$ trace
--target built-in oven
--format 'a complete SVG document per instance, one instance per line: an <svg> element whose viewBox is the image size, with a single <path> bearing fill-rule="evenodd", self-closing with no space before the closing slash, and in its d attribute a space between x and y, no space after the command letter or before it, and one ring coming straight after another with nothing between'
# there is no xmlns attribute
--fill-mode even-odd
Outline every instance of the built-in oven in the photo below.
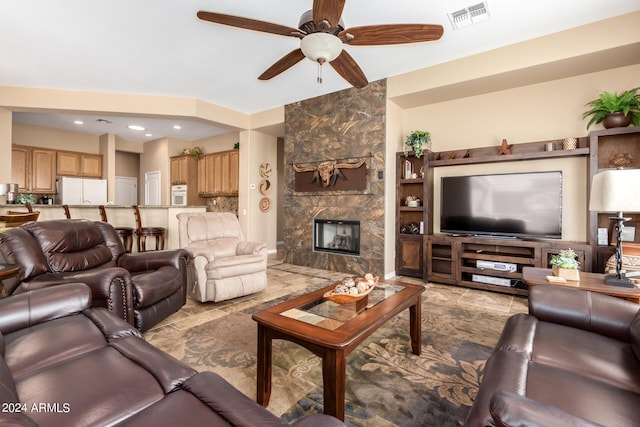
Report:
<svg viewBox="0 0 640 427"><path fill-rule="evenodd" d="M171 204L175 206L187 206L187 185L175 185L171 187Z"/></svg>

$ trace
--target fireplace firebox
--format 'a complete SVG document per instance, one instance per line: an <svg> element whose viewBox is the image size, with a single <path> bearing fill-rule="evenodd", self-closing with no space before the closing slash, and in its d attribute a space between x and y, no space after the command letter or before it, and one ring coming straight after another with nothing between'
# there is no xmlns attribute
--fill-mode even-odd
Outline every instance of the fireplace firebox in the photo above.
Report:
<svg viewBox="0 0 640 427"><path fill-rule="evenodd" d="M358 256L360 253L360 221L350 220L320 219L315 218L314 221L314 251L335 253Z"/></svg>

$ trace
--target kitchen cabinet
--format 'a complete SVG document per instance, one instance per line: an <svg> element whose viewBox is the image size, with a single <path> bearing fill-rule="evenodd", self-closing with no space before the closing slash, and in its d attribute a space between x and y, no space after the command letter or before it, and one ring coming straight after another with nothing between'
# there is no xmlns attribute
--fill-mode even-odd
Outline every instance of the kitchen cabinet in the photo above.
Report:
<svg viewBox="0 0 640 427"><path fill-rule="evenodd" d="M58 177L59 176L97 177L98 178L102 177L102 155L78 152L58 151L57 154L56 168Z"/></svg>
<svg viewBox="0 0 640 427"><path fill-rule="evenodd" d="M200 195L204 197L221 196L238 196L239 164L239 154L237 150L230 150L221 152L208 154L201 157L198 162L198 191Z"/></svg>
<svg viewBox="0 0 640 427"><path fill-rule="evenodd" d="M191 156L181 156L171 157L171 185L185 185L189 184L189 171L190 167L195 169L197 166L197 161L195 157ZM196 177L197 180L197 174Z"/></svg>
<svg viewBox="0 0 640 427"><path fill-rule="evenodd" d="M12 181L18 184L20 193L46 194L55 193L56 159L56 151L34 147L18 146L14 145L12 148Z"/></svg>
<svg viewBox="0 0 640 427"><path fill-rule="evenodd" d="M200 169L198 157L190 155L182 155L171 157L170 171L171 175L171 185L187 185L187 205L202 205L206 204L206 200L200 197L201 192L200 185Z"/></svg>

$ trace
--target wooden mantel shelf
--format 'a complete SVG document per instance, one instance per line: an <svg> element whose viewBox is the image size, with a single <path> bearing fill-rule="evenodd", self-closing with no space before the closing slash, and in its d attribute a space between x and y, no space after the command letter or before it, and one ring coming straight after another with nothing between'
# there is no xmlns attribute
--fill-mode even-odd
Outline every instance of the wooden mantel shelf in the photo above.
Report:
<svg viewBox="0 0 640 427"><path fill-rule="evenodd" d="M511 154L503 155L498 154L498 146L437 152L433 152L429 153L429 166L432 167L490 163L510 161L518 161L566 157L587 156L590 154L587 137L578 138L578 148L571 150L562 150L562 140L554 140L515 144L511 146ZM553 146L553 151L545 151L545 147L550 142Z"/></svg>

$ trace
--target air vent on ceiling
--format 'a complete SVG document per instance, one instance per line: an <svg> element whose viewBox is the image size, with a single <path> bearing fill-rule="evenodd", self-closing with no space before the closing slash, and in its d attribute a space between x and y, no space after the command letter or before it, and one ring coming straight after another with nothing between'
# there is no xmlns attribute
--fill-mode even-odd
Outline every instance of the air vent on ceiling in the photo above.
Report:
<svg viewBox="0 0 640 427"><path fill-rule="evenodd" d="M484 21L489 19L489 13L486 1L476 4L448 13L448 15L454 29L457 29L469 26L476 23Z"/></svg>

